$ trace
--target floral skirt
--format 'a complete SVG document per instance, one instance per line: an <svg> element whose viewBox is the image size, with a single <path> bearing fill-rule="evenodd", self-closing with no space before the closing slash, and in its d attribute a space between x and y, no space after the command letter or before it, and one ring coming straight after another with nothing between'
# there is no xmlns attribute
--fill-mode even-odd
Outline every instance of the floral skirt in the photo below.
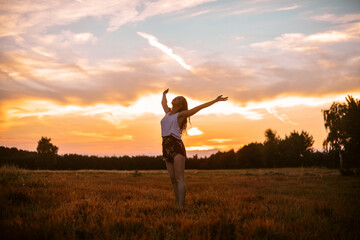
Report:
<svg viewBox="0 0 360 240"><path fill-rule="evenodd" d="M172 136L165 136L164 138L163 136L162 142L163 160L165 161L172 162L174 161L174 157L178 154L180 154L184 156L186 159L186 152L185 147L182 140L180 139L178 139Z"/></svg>

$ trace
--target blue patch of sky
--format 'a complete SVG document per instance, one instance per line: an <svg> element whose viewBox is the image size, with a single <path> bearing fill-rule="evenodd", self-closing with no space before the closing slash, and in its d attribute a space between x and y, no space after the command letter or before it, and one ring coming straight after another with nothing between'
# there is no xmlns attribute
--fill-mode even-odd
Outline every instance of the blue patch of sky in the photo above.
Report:
<svg viewBox="0 0 360 240"><path fill-rule="evenodd" d="M99 47L103 48L103 52L99 53L104 57L117 58L127 60L135 59L140 56L136 55L143 50L142 49L149 46L148 41L137 34L138 30L137 29L136 24L132 24L128 25L124 25L117 30L112 32L108 32L104 35L99 43Z"/></svg>
<svg viewBox="0 0 360 240"><path fill-rule="evenodd" d="M358 0L320 0L316 1L313 1L318 7L323 9L329 11L329 13L342 14L346 14L359 13L360 9L360 1Z"/></svg>
<svg viewBox="0 0 360 240"><path fill-rule="evenodd" d="M293 11L259 13L225 16L219 16L215 13L209 13L195 17L176 20L170 20L163 16L154 17L145 22L139 24L138 28L142 31L153 35L159 38L165 44L167 43L191 49L195 48L218 49L227 41L233 41L236 36L244 37L243 43L246 44L270 40L284 33L289 33L310 31L308 23L304 24L303 20L299 17L300 10L291 10Z"/></svg>
<svg viewBox="0 0 360 240"><path fill-rule="evenodd" d="M219 2L208 4L196 9L173 16L157 16L147 20L143 23L139 24L139 28L143 29L142 31L152 34L171 43L188 48L204 47L212 49L217 49L221 47L225 39L230 39L236 36L244 37L243 43L248 44L255 42L270 40L285 33L296 33L311 34L319 32L327 31L331 28L333 24L328 22L312 20L311 17L327 13L331 10L336 14L345 14L354 13L354 7L358 5L356 1L350 1L346 3L338 0L319 0L321 1L283 2L280 4L274 4L270 2L261 5L247 6L237 5L230 1L222 2L221 6L222 10L217 11L214 7ZM253 7L260 10L252 12L227 16L223 13L229 12L230 6L234 6L231 10L239 10ZM214 11L199 16L188 18L180 18L195 12L209 9ZM296 5L300 6L299 8L281 11L275 11L276 9L290 7Z"/></svg>
<svg viewBox="0 0 360 240"><path fill-rule="evenodd" d="M358 0L318 0L316 1L310 0L306 2L309 7L308 9L312 16L316 16L326 14L332 14L340 16L340 17L347 14L358 14L360 10L360 1Z"/></svg>

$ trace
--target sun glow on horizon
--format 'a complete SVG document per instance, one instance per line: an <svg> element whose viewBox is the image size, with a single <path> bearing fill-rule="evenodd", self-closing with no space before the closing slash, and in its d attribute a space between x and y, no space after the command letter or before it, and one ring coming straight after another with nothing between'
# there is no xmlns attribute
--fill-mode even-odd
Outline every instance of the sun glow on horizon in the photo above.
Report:
<svg viewBox="0 0 360 240"><path fill-rule="evenodd" d="M71 115L94 116L98 117L111 123L116 125L123 119L134 119L138 116L145 114L163 115L164 113L160 105L161 97L161 93L149 94L139 98L127 107L120 104L112 104L100 103L92 105L77 105L75 104L61 105L53 101L47 100L26 99L14 101L10 101L5 104L2 110L5 115L5 119L20 119L30 117L58 116L71 114ZM257 112L260 110L265 110L276 117L281 121L291 124L297 124L288 119L286 115L279 115L279 108L290 108L296 106L306 106L313 107L329 105L334 101L344 101L345 94L339 94L335 95L328 95L320 97L290 96L279 97L274 99L266 100L258 102L237 103L231 100L218 103L209 108L204 109L197 113L198 115L219 114L229 115L234 114L238 114L250 120L259 120L263 118L263 113ZM204 102L187 97L189 108L202 104ZM190 134L198 135L202 133L197 127L189 129ZM178 95L169 93L168 96L168 102ZM360 93L354 93L351 95L355 98L360 98Z"/></svg>
<svg viewBox="0 0 360 240"><path fill-rule="evenodd" d="M48 100L24 99L20 101L7 101L2 110L3 122L1 128L1 132L13 132L17 127L25 126L35 121L48 127L58 129L57 124L62 119L79 119L76 126L64 125L65 130L61 134L64 143L68 137L79 143L102 142L121 143L130 142L135 143L139 141L139 134L150 127L152 136L157 135L160 129L156 130L159 126L159 122L164 114L161 104L161 93L143 95L127 107L120 104L112 104L100 103L92 105L86 105L72 104L64 105ZM197 115L205 117L214 114L218 116L234 116L238 115L246 121L251 122L261 121L270 118L265 114L273 115L277 121L293 127L295 122L284 113L288 109L305 106L312 108L324 107L328 109L333 101L344 102L346 94L339 94L320 97L288 96L260 102L250 102L241 105L232 101L216 103L213 108L203 109ZM241 142L231 139L237 135L227 137L220 135L211 135L212 127L194 126L188 130L187 151L202 151L217 150L225 151L238 148L249 141ZM204 102L187 98L190 109ZM29 136L44 131L34 128L22 133ZM168 93L168 103L178 95L172 93ZM228 130L231 126L221 125L220 129ZM352 93L353 97L360 98L360 93ZM152 122L152 126L146 126L148 119ZM138 119L147 118L146 122ZM191 139L196 137L197 141ZM148 152L152 152L149 148Z"/></svg>
<svg viewBox="0 0 360 240"><path fill-rule="evenodd" d="M203 145L201 146L194 146L186 147L186 150L189 151L201 151L212 150L216 148L212 146Z"/></svg>

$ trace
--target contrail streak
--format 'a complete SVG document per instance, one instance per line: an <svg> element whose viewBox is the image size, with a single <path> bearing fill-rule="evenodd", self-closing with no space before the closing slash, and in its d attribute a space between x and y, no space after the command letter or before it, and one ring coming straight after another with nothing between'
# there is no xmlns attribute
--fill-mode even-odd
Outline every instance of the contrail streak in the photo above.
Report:
<svg viewBox="0 0 360 240"><path fill-rule="evenodd" d="M287 115L285 114L278 114L277 110L274 108L269 108L269 107L265 109L271 114L277 118L281 121L285 123L294 125L298 125L298 123L291 121Z"/></svg>
<svg viewBox="0 0 360 240"><path fill-rule="evenodd" d="M159 43L157 38L151 35L141 32L137 32L137 34L146 39L147 39L150 45L156 47L179 63L181 66L188 70L191 70L192 68L192 67L185 63L183 59L179 56L173 53L172 49L171 49L164 45L160 43Z"/></svg>

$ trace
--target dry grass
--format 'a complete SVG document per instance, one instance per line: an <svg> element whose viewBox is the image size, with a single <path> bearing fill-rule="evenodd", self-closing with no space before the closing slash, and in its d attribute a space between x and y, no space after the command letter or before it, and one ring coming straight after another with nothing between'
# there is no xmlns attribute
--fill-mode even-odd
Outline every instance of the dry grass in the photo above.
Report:
<svg viewBox="0 0 360 240"><path fill-rule="evenodd" d="M4 239L360 239L360 232L357 228L360 224L359 192L360 182L359 177L341 177L336 170L318 169L272 169L201 171L192 170L186 172L187 193L185 210L181 212L175 207L170 181L165 171L140 171L141 174L134 174L134 171L125 172L109 171L30 171L4 167L0 171L0 236Z"/></svg>

